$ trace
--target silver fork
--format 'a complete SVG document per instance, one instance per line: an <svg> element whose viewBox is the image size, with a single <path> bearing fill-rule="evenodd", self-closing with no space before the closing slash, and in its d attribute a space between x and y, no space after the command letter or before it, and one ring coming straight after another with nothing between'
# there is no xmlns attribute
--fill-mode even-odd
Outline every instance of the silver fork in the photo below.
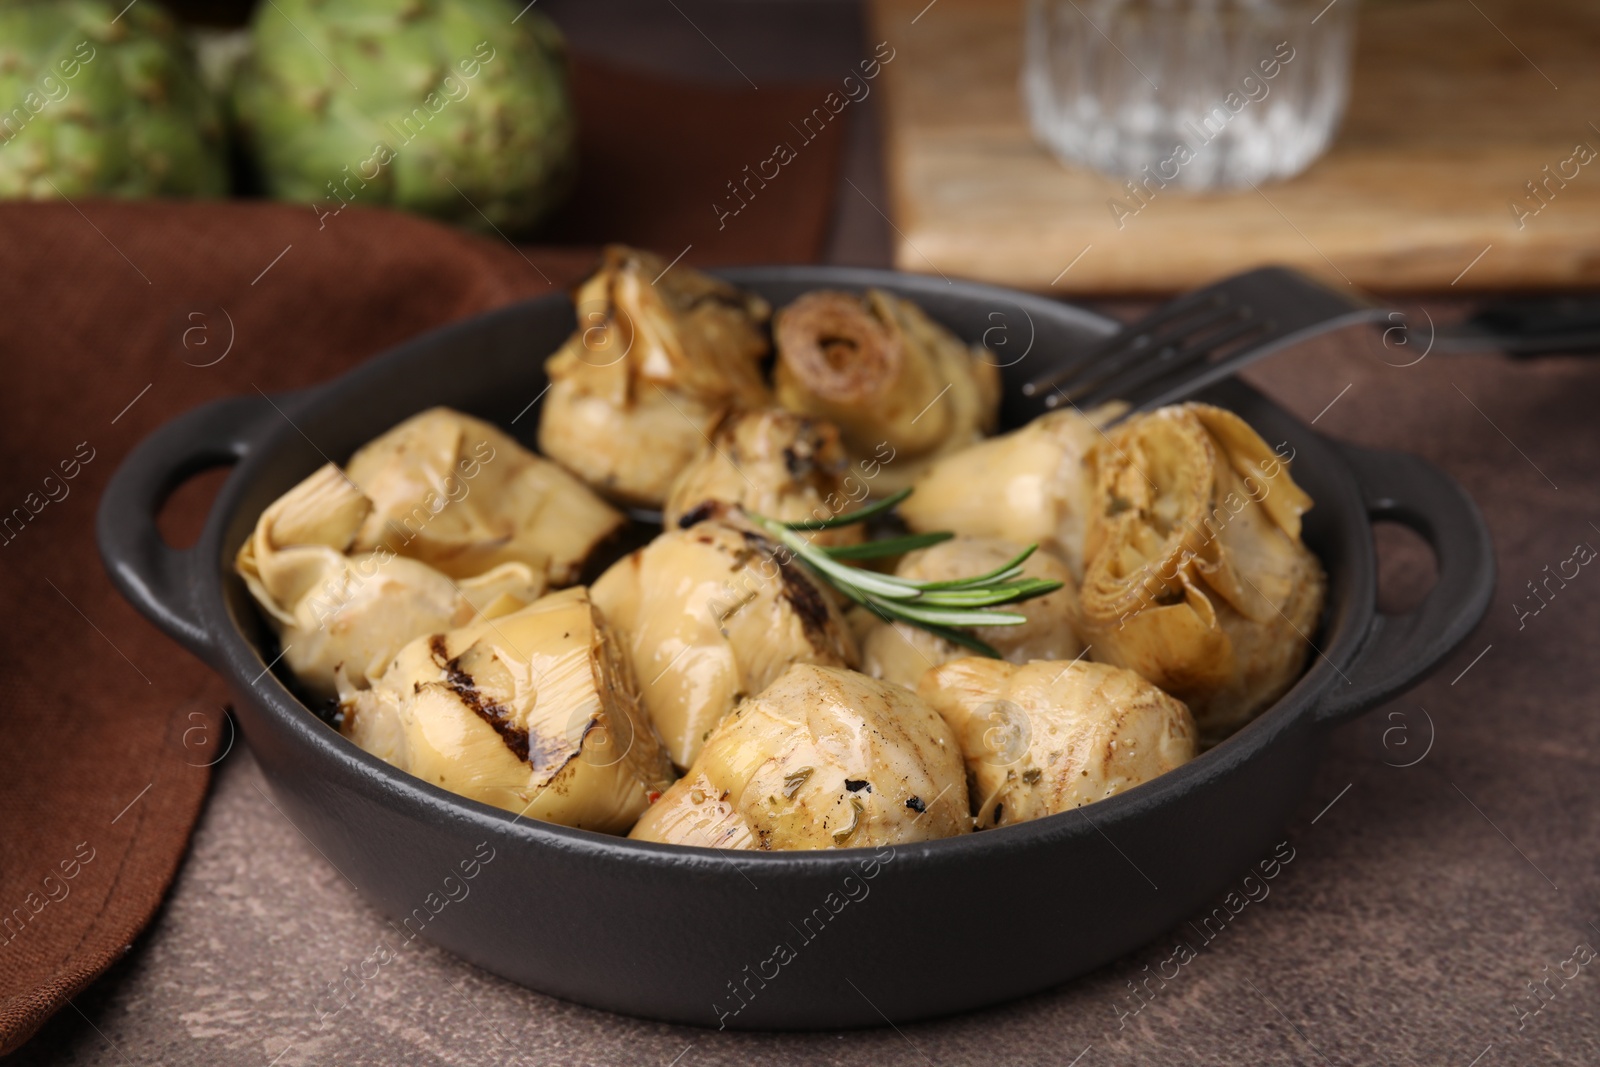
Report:
<svg viewBox="0 0 1600 1067"><path fill-rule="evenodd" d="M1089 408L1112 400L1125 400L1133 411L1149 409L1183 399L1260 358L1314 336L1350 324L1384 319L1391 311L1362 295L1337 292L1297 271L1281 267L1266 267L1243 273L1170 301L1105 341L1023 386L1025 396L1044 394L1048 409L1067 403Z"/></svg>

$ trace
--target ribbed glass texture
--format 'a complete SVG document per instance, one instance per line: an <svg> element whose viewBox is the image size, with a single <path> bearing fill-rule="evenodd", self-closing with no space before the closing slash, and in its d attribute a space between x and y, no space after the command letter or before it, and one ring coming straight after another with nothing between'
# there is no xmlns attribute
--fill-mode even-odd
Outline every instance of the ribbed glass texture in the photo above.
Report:
<svg viewBox="0 0 1600 1067"><path fill-rule="evenodd" d="M1231 188L1292 176L1307 167L1331 143L1348 99L1355 0L1114 0L1029 0L1022 87L1034 134L1062 160L1084 164L1121 179L1159 175L1163 184L1192 189Z"/></svg>

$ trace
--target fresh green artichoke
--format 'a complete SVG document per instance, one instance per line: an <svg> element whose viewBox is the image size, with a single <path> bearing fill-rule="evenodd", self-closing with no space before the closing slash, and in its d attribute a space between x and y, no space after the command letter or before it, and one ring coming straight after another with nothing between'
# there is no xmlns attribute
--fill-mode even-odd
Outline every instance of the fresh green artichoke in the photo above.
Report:
<svg viewBox="0 0 1600 1067"><path fill-rule="evenodd" d="M200 85L191 54L170 17L154 2L140 2L122 11L123 3L97 0L0 0L0 197L40 198L102 194L133 197L164 195L222 195L228 191L228 174L222 124L216 104Z"/></svg>
<svg viewBox="0 0 1600 1067"><path fill-rule="evenodd" d="M252 25L253 51L240 70L234 93L235 114L269 195L310 203L324 220L348 203L402 208L479 229L527 230L565 194L574 172L575 133L562 40L553 25L532 10L521 13L507 0L275 0L258 8Z"/></svg>

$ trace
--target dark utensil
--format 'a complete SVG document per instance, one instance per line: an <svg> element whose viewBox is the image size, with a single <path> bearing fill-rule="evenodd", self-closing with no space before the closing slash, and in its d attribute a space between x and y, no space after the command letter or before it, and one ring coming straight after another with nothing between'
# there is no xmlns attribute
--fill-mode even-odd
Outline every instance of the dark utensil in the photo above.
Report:
<svg viewBox="0 0 1600 1067"><path fill-rule="evenodd" d="M1486 305L1462 323L1438 327L1434 333L1433 348L1448 353L1501 352L1515 357L1560 353L1577 353L1600 349L1600 296L1514 297ZM1425 348L1428 340L1418 337L1416 347Z"/></svg>
<svg viewBox="0 0 1600 1067"><path fill-rule="evenodd" d="M340 458L419 409L446 403L533 438L535 419L511 420L546 387L541 362L575 326L569 302L553 296L507 308L421 337L326 385L291 396L224 399L181 416L144 440L115 474L98 509L98 540L113 581L138 608L231 683L241 726L283 810L332 863L400 925L485 968L536 989L600 1008L710 1027L829 1028L876 1025L974 1008L1057 985L1134 949L1192 914L1280 841L1285 823L1302 801L1330 729L1398 693L1434 668L1482 617L1494 584L1493 552L1480 514L1459 487L1421 459L1333 444L1240 382L1215 385L1203 397L1240 413L1271 443L1295 450L1295 477L1317 501L1303 528L1329 574L1329 602L1307 672L1286 696L1236 735L1178 770L1085 809L979 834L876 851L733 853L637 842L515 818L398 772L346 741L300 704L270 666L272 638L230 563L263 508L330 457ZM780 306L808 290L884 288L913 300L970 342L1004 321L1032 326L1028 351L1007 369L1003 424L1013 428L1044 410L1020 392L1026 370L1073 359L1116 331L1115 323L1078 308L993 287L868 270L797 267L727 271L724 276ZM1393 618L1375 613L1374 519L1400 521L1423 535L1438 556L1438 583L1415 612ZM189 474L235 462L196 547L178 551L162 543L153 518L163 498ZM333 982L343 961L315 961Z"/></svg>
<svg viewBox="0 0 1600 1067"><path fill-rule="evenodd" d="M1335 291L1292 269L1268 266L1237 275L1168 302L1101 343L1067 359L1021 387L1024 396L1044 395L1048 409L1067 402L1086 409L1112 400L1125 400L1135 412L1184 399L1252 362L1321 333L1358 322L1383 320L1390 312L1361 296Z"/></svg>

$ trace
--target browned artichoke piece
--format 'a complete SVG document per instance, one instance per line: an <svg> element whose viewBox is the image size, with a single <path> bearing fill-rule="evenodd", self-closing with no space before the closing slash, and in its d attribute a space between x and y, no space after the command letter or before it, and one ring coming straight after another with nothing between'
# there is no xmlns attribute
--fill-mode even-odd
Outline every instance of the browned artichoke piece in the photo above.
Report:
<svg viewBox="0 0 1600 1067"><path fill-rule="evenodd" d="M661 506L674 479L700 453L714 427L731 410L769 407L771 397L762 377L761 362L769 349L763 327L771 312L765 302L714 278L633 248L610 246L598 271L580 286L576 295L578 329L545 364L551 385L543 404L539 433L540 448L602 493L633 505Z"/></svg>
<svg viewBox="0 0 1600 1067"><path fill-rule="evenodd" d="M1164 408L1130 420L1111 431L1108 445L1096 449L1095 506L1088 531L1085 580L1079 595L1083 634L1097 659L1131 668L1188 704L1206 741L1213 742L1237 729L1290 688L1304 667L1324 601L1326 581L1319 562L1300 540L1300 517L1313 502L1290 478L1288 467L1242 419L1224 410L1200 403Z"/></svg>
<svg viewBox="0 0 1600 1067"><path fill-rule="evenodd" d="M527 564L558 586L574 583L592 552L623 525L624 517L556 463L537 455L489 423L440 406L414 416L359 449L347 464L347 476L373 503L355 539L355 551L383 549L427 563L450 577L467 578L509 561Z"/></svg>
<svg viewBox="0 0 1600 1067"><path fill-rule="evenodd" d="M708 503L737 507L786 522L827 518L853 510L867 499L867 485L859 476L850 474L837 429L828 423L774 407L760 411L733 413L723 420L706 448L678 475L665 506L663 520L668 529L678 525L685 515L703 511ZM858 525L815 532L812 540L823 545L853 544L863 540L864 530Z"/></svg>
<svg viewBox="0 0 1600 1067"><path fill-rule="evenodd" d="M1000 381L997 367L983 347L969 347L911 303L878 289L860 296L831 290L807 293L777 314L775 329L777 347L776 390L779 403L792 410L830 420L839 427L849 456L869 476L873 492L879 496L906 486L930 458L972 444L993 428L998 412Z"/></svg>
<svg viewBox="0 0 1600 1067"><path fill-rule="evenodd" d="M797 661L851 667L858 661L855 641L830 596L792 555L753 531L715 518L684 529L668 529L649 544L613 565L593 586L592 593L642 684L643 704L677 766L691 766L710 732L742 698L763 689Z"/></svg>
<svg viewBox="0 0 1600 1067"><path fill-rule="evenodd" d="M343 732L365 750L432 785L532 818L604 832L624 833L672 780L671 763L639 705L637 685L625 658L582 585L546 596L514 614L419 638L405 646L373 688L346 695Z"/></svg>
<svg viewBox="0 0 1600 1067"><path fill-rule="evenodd" d="M852 671L810 664L796 664L760 693L742 702L712 733L689 772L648 810L630 834L634 839L732 849L814 849L871 847L952 836L972 829L960 750L949 725L917 695Z"/></svg>
<svg viewBox="0 0 1600 1067"><path fill-rule="evenodd" d="M1071 660L1084 650L1076 634L1078 605L1074 579L1063 562L1041 549L1028 558L1023 565L1023 577L1060 581L1063 588L1044 596L1007 606L1003 610L1024 615L1028 621L1017 626L992 626L973 628L972 634L1015 664L1036 660ZM875 619L865 623L861 639L863 672L913 690L928 669L972 654L969 650L910 623ZM897 576L923 581L945 581L989 573L1017 556L1024 546L1000 539L960 537L906 554L896 569Z"/></svg>
<svg viewBox="0 0 1600 1067"><path fill-rule="evenodd" d="M925 673L917 692L950 723L963 750L978 829L1008 825L1083 806L1118 793L1180 766L1196 755L1196 727L1186 706L1132 671L1102 663L1037 661L1022 665L982 658L963 658Z"/></svg>

